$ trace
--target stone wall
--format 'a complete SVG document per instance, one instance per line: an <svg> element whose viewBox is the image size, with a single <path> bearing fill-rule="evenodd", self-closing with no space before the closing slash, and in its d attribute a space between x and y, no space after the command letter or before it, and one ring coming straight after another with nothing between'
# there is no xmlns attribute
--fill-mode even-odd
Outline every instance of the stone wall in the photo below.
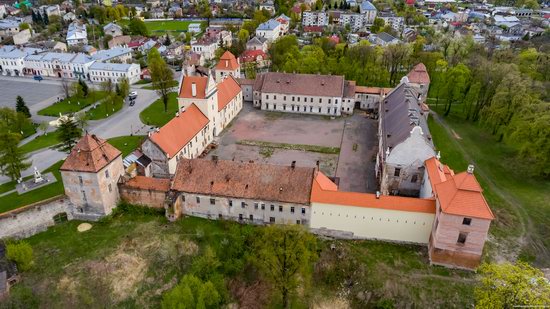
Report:
<svg viewBox="0 0 550 309"><path fill-rule="evenodd" d="M166 196L166 192L164 191L149 190L143 189L134 188L124 185L119 185L119 191L122 199L130 203L135 204L145 205L149 207L156 208L164 208L164 205Z"/></svg>
<svg viewBox="0 0 550 309"><path fill-rule="evenodd" d="M69 200L66 196L62 195L24 207L0 214L0 238L25 238L46 230L50 226L55 225L54 216L65 212L68 220L72 220L72 206Z"/></svg>

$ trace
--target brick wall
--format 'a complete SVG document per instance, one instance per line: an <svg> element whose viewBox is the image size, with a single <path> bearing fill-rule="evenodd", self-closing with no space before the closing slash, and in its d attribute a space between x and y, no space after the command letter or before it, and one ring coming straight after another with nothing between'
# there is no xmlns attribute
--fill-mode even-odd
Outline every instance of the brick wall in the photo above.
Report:
<svg viewBox="0 0 550 309"><path fill-rule="evenodd" d="M131 187L124 185L119 185L119 190L121 199L133 204L137 204L144 205L155 208L164 208L164 204L166 195L166 192L147 189L140 189Z"/></svg>

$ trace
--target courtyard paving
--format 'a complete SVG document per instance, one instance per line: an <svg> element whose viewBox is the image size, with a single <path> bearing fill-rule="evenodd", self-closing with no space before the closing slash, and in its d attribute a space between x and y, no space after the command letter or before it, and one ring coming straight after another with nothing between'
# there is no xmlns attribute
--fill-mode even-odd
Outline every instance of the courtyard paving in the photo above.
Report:
<svg viewBox="0 0 550 309"><path fill-rule="evenodd" d="M249 104L245 102L243 109L228 128L217 138L219 147L208 154L208 159L215 155L224 160L236 160L244 162L250 161L282 165L290 165L292 161L296 161L296 166L314 167L319 160L321 171L330 176L336 176L340 178L340 189L345 191L366 192L374 192L376 188L372 158L377 146L376 135L376 121L367 118L364 113L358 112L352 116L340 117L332 120L328 117L307 115L268 112L255 109ZM340 155L317 152L243 145L238 142L244 140L257 141L282 144L299 144L341 148Z"/></svg>

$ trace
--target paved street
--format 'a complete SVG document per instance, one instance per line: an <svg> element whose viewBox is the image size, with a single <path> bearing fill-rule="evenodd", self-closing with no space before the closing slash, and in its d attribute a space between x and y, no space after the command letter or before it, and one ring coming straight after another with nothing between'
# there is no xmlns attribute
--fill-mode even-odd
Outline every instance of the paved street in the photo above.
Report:
<svg viewBox="0 0 550 309"><path fill-rule="evenodd" d="M13 107L15 104L15 96L22 95L25 99L33 115L32 119L36 122L46 121L55 119L54 117L40 116L36 115L37 111L54 103L61 89L59 80L44 80L40 83L28 78L17 78L0 76L0 106L8 106ZM142 89L132 86L131 91L137 91L138 95L135 106L125 105L122 110L118 111L115 115L102 120L90 121L88 127L88 131L105 139L120 136L133 134L136 135L146 135L150 127L144 125L139 118L139 113L156 100L158 96L155 91ZM68 154L46 148L30 154L29 159L32 163L32 167L21 173L25 176L32 175L34 166L42 171L62 159ZM13 95L13 103L9 103L3 93L8 93L8 96ZM9 178L0 175L0 184L9 181Z"/></svg>

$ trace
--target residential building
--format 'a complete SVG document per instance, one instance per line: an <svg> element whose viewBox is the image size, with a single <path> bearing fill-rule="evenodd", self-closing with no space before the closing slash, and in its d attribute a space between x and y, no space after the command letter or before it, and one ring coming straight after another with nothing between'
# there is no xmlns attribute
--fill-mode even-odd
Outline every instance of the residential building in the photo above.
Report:
<svg viewBox="0 0 550 309"><path fill-rule="evenodd" d="M271 19L259 25L256 30L256 36L262 37L266 39L268 42L272 42L279 38L279 37L283 35L284 30L282 24L278 21L274 19Z"/></svg>
<svg viewBox="0 0 550 309"><path fill-rule="evenodd" d="M351 30L354 31L358 31L365 27L366 25L365 21L365 17L363 14L355 13L348 13L340 12L338 22L339 25L344 27L349 25Z"/></svg>
<svg viewBox="0 0 550 309"><path fill-rule="evenodd" d="M377 14L377 10L375 6L369 1L364 0L366 1L361 2L360 6L360 13L364 15L365 18L364 23L368 25L372 25Z"/></svg>
<svg viewBox="0 0 550 309"><path fill-rule="evenodd" d="M25 58L25 73L31 75L35 75L53 77L74 79L79 78L89 79L89 67L96 61L91 57L82 53L75 54L71 53L62 53L49 52L29 55Z"/></svg>
<svg viewBox="0 0 550 309"><path fill-rule="evenodd" d="M259 4L259 10L265 10L271 13L272 16L274 14L276 10L275 9L274 2L270 0L268 0Z"/></svg>
<svg viewBox="0 0 550 309"><path fill-rule="evenodd" d="M75 216L88 219L96 220L106 215L109 215L116 206L119 200L118 188L117 184L124 171L121 152L106 141L96 136L86 133L74 147L60 168L61 175L65 191L65 193L75 208Z"/></svg>
<svg viewBox="0 0 550 309"><path fill-rule="evenodd" d="M104 62L112 62L125 63L129 62L132 58L132 49L125 47L116 47L105 50L101 50L95 53L92 57L97 60Z"/></svg>
<svg viewBox="0 0 550 309"><path fill-rule="evenodd" d="M32 35L30 29L25 29L16 34L13 35L12 38L15 45L22 45L28 43L28 42Z"/></svg>
<svg viewBox="0 0 550 309"><path fill-rule="evenodd" d="M82 25L75 21L69 25L66 40L68 46L72 46L80 44L88 44L86 25Z"/></svg>
<svg viewBox="0 0 550 309"><path fill-rule="evenodd" d="M258 36L256 36L252 38L246 43L246 49L249 50L262 50L263 52L267 52L268 50L268 40L264 37Z"/></svg>
<svg viewBox="0 0 550 309"><path fill-rule="evenodd" d="M400 40L385 32L382 32L375 35L373 35L373 43L381 46L385 46L393 44L396 44L400 42Z"/></svg>
<svg viewBox="0 0 550 309"><path fill-rule="evenodd" d="M113 37L113 38L124 35L123 34L122 27L112 22L104 26L103 29L105 35L109 35Z"/></svg>
<svg viewBox="0 0 550 309"><path fill-rule="evenodd" d="M56 15L54 16L61 16L61 13L60 6L56 4L57 5L44 5L40 6L38 11L42 14L46 13L48 16L49 17Z"/></svg>
<svg viewBox="0 0 550 309"><path fill-rule="evenodd" d="M392 89L392 88L369 87L361 86L355 86L355 101L359 102L359 106L361 110L365 110L369 112L378 113L379 105L381 102Z"/></svg>
<svg viewBox="0 0 550 309"><path fill-rule="evenodd" d="M430 84L430 78L426 68L423 63L419 63L413 67L413 68L407 75L408 80L409 84L415 87L417 92L424 98L428 97L427 96Z"/></svg>
<svg viewBox="0 0 550 309"><path fill-rule="evenodd" d="M233 76L235 78L240 78L241 73L239 60L237 60L235 56L229 51L226 51L220 58L218 63L215 68L215 79L217 83L221 83L223 79L229 75Z"/></svg>
<svg viewBox="0 0 550 309"><path fill-rule="evenodd" d="M25 67L25 57L31 54L42 51L37 49L31 48L19 48L12 46L7 45L7 46L0 47L0 74L4 75L15 76L23 76Z"/></svg>
<svg viewBox="0 0 550 309"><path fill-rule="evenodd" d="M69 12L65 14L64 14L62 18L63 18L63 21L69 23L69 22L73 22L77 17L73 12Z"/></svg>
<svg viewBox="0 0 550 309"><path fill-rule="evenodd" d="M4 19L0 20L0 41L3 41L16 34L20 32L19 24L21 23L17 21L9 19Z"/></svg>
<svg viewBox="0 0 550 309"><path fill-rule="evenodd" d="M403 17L390 15L385 15L387 16L379 16L379 18L383 19L385 23L385 25L390 25L392 29L398 33L402 33L401 32L404 27L404 22L405 22Z"/></svg>
<svg viewBox="0 0 550 309"><path fill-rule="evenodd" d="M241 71L245 72L245 65L253 65L255 69L268 68L270 64L269 55L262 50L245 50L238 59L241 65Z"/></svg>
<svg viewBox="0 0 550 309"><path fill-rule="evenodd" d="M206 61L211 60L215 58L215 52L220 46L220 42L223 42L224 46L231 46L232 42L232 36L230 32L225 30L214 28L209 28L206 32L203 37L198 40L191 42L191 51L201 55L201 65L204 65Z"/></svg>
<svg viewBox="0 0 550 309"><path fill-rule="evenodd" d="M121 78L127 78L130 84L137 83L140 79L140 65L135 63L131 64L111 63L106 63L95 61L89 68L89 74L91 82L102 82L110 79L114 83L119 83Z"/></svg>

